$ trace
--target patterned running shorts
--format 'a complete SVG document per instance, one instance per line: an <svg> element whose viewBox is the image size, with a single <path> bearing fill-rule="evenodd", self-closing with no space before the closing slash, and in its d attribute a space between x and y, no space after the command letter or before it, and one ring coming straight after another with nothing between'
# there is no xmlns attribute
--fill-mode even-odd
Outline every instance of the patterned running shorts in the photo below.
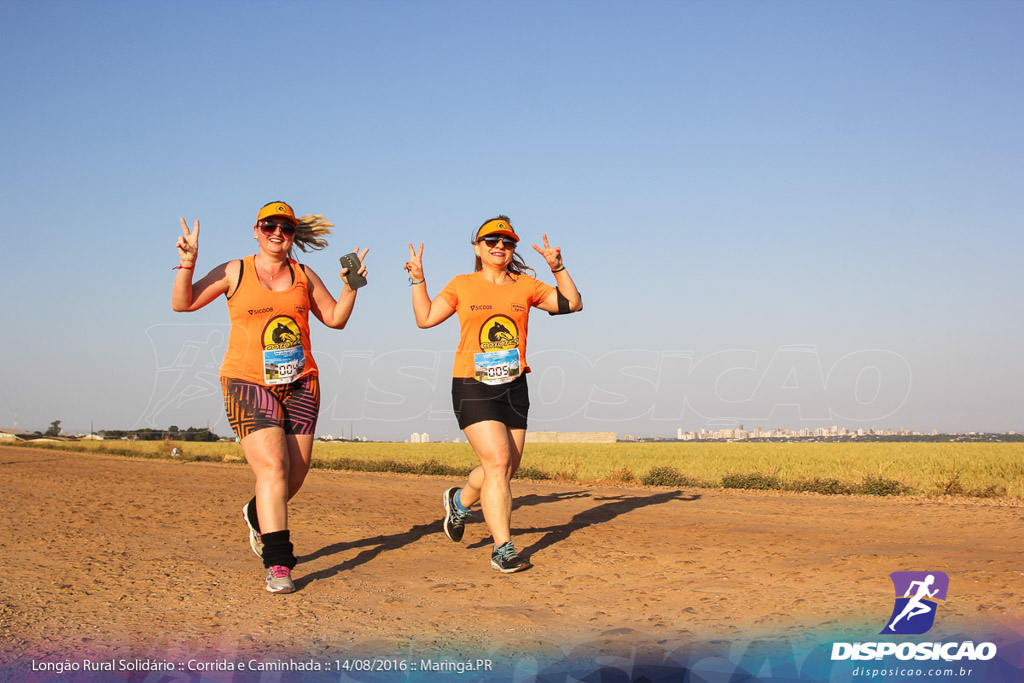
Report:
<svg viewBox="0 0 1024 683"><path fill-rule="evenodd" d="M237 437L241 439L258 430L271 427L281 427L285 434L314 434L320 403L319 381L317 375L308 375L288 384L268 386L226 377L220 378L228 420Z"/></svg>

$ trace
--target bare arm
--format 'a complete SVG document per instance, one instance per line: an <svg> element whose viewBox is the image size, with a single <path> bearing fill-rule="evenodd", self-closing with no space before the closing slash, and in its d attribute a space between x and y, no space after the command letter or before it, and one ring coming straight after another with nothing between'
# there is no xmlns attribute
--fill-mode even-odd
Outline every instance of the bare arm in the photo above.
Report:
<svg viewBox="0 0 1024 683"><path fill-rule="evenodd" d="M238 270L241 266L240 261L233 261L217 266L197 282L191 283L192 271L183 269L179 270L176 276L172 296L172 310L180 312L189 312L197 310L208 304L219 296L228 292L230 282L237 281ZM234 272L233 278L228 274Z"/></svg>
<svg viewBox="0 0 1024 683"><path fill-rule="evenodd" d="M236 279L240 262L234 261L217 266L197 282L192 282L198 251L199 221L194 221L194 228L190 231L184 218L180 218L183 235L178 238L177 245L180 261L172 290L172 310L182 312L198 310L222 294L227 293L230 281L229 271L234 272Z"/></svg>
<svg viewBox="0 0 1024 683"><path fill-rule="evenodd" d="M550 313L559 313L558 298L559 292L568 301L570 313L582 310L583 306L581 297L574 282L568 273L564 266L559 248L550 248L547 235L543 234L544 249L534 243L533 248L544 257L555 277L556 283L556 290L552 292L536 307Z"/></svg>
<svg viewBox="0 0 1024 683"><path fill-rule="evenodd" d="M339 274L343 281L343 288L336 301L320 278L310 267L306 271L310 286L310 294L311 310L317 318L327 326L334 329L344 329L351 315L355 302L357 291L350 288L347 281L348 269L344 267ZM358 246L354 250L360 261L359 274L365 277L367 273L366 266L362 263L370 249L365 249L360 252Z"/></svg>
<svg viewBox="0 0 1024 683"><path fill-rule="evenodd" d="M455 310L445 299L439 297L432 300L427 291L422 265L423 243L420 244L418 252L414 250L413 246L410 242L409 246L410 258L405 267L412 281L412 303L417 326L421 328L429 328L437 325L451 317Z"/></svg>

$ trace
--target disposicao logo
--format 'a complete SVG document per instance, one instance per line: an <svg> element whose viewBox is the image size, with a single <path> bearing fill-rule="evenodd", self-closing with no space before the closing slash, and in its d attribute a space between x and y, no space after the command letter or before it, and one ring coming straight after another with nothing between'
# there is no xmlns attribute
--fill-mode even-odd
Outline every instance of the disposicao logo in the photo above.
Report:
<svg viewBox="0 0 1024 683"><path fill-rule="evenodd" d="M880 635L920 635L930 630L934 624L939 600L946 600L950 578L942 571L915 571L911 572L895 572L890 575L895 591L895 601L892 613ZM971 641L957 642L833 642L831 660L880 660L894 655L898 660L986 661L995 657L997 653L996 645L990 642L975 643Z"/></svg>
<svg viewBox="0 0 1024 683"><path fill-rule="evenodd" d="M881 634L917 635L926 633L934 624L939 600L946 600L949 584L949 576L943 572L935 571L906 571L889 574L895 589L896 598L892 614Z"/></svg>

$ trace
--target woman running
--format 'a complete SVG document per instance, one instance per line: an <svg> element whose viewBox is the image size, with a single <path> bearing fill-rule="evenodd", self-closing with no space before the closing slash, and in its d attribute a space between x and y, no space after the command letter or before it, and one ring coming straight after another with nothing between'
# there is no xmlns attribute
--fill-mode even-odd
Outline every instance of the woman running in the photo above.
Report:
<svg viewBox="0 0 1024 683"><path fill-rule="evenodd" d="M455 359L452 384L453 407L459 424L480 460L463 487L450 487L443 493L444 532L454 543L462 540L466 516L478 500L493 539L492 568L505 573L518 572L531 565L517 554L510 533L512 502L510 482L520 464L525 438L529 400L525 374L530 371L525 355L530 307L536 307L555 315L582 310L581 296L563 264L560 249L550 247L546 233L543 237L544 247L531 246L543 256L555 277L556 288L525 274L529 269L516 251L519 239L506 215L485 221L474 233L472 240L476 257L475 272L453 278L433 301L427 291L422 265L423 243L416 252L409 243L410 258L405 267L409 274L415 318L419 328L434 327L458 312L461 336Z"/></svg>
<svg viewBox="0 0 1024 683"><path fill-rule="evenodd" d="M350 318L357 292L348 286L348 268L340 270L344 284L337 301L314 271L292 259L294 246L304 251L324 249L332 224L318 214L296 218L292 208L284 202L271 202L260 209L252 232L259 248L254 255L220 264L194 284L192 280L198 252L199 220L190 231L183 217L177 245L180 261L171 296L174 311L196 311L224 293L231 321L228 346L220 372L227 416L256 479L254 498L243 506L243 516L249 528L250 545L267 569L265 589L273 593L289 593L295 590L290 573L296 562L288 528L287 502L298 492L308 471L320 400L318 369L310 350L309 311L330 328L343 329ZM361 263L369 251L355 248ZM365 276L366 268L360 263L359 274Z"/></svg>

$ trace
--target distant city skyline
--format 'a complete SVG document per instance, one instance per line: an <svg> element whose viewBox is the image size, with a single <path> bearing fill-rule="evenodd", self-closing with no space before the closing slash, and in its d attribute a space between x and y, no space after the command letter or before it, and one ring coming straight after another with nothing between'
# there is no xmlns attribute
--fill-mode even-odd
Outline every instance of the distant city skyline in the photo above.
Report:
<svg viewBox="0 0 1024 683"><path fill-rule="evenodd" d="M677 427L675 437L677 441L790 439L844 437L880 437L971 436L985 435L1004 436L1018 436L1017 432L1013 430L1002 432L941 432L937 429L926 432L903 428L851 428L838 426L811 428L792 428L782 427L745 429L742 424L737 428L701 429L689 431ZM442 439L432 440L428 432L414 432L401 442L408 443L461 443L464 439L458 434L451 439L447 433ZM371 440L399 442L393 439L369 439L366 435L318 433L317 440L367 441ZM659 435L619 433L619 440L664 440L669 437ZM123 430L108 430L102 428L89 433L69 433L62 429L58 435L62 437L79 438L100 435L108 431L119 432ZM0 435L5 434L12 437L16 433L35 433L15 428L0 428ZM172 426L165 430L169 436L185 431ZM560 434L556 431L535 433L536 434ZM606 432L584 432L583 434L600 434ZM229 435L217 434L222 438Z"/></svg>
<svg viewBox="0 0 1024 683"><path fill-rule="evenodd" d="M862 428L853 429L836 425L829 427L791 429L787 428L779 428L763 429L759 427L752 430L744 430L742 425L736 429L685 431L680 427L677 431L677 440L687 441L711 439L724 440L770 439L777 438L781 439L823 437L903 436L925 436L990 434L987 432L940 432L936 428L927 433L903 428L888 429ZM990 433L1012 436L1016 436L1016 431Z"/></svg>

